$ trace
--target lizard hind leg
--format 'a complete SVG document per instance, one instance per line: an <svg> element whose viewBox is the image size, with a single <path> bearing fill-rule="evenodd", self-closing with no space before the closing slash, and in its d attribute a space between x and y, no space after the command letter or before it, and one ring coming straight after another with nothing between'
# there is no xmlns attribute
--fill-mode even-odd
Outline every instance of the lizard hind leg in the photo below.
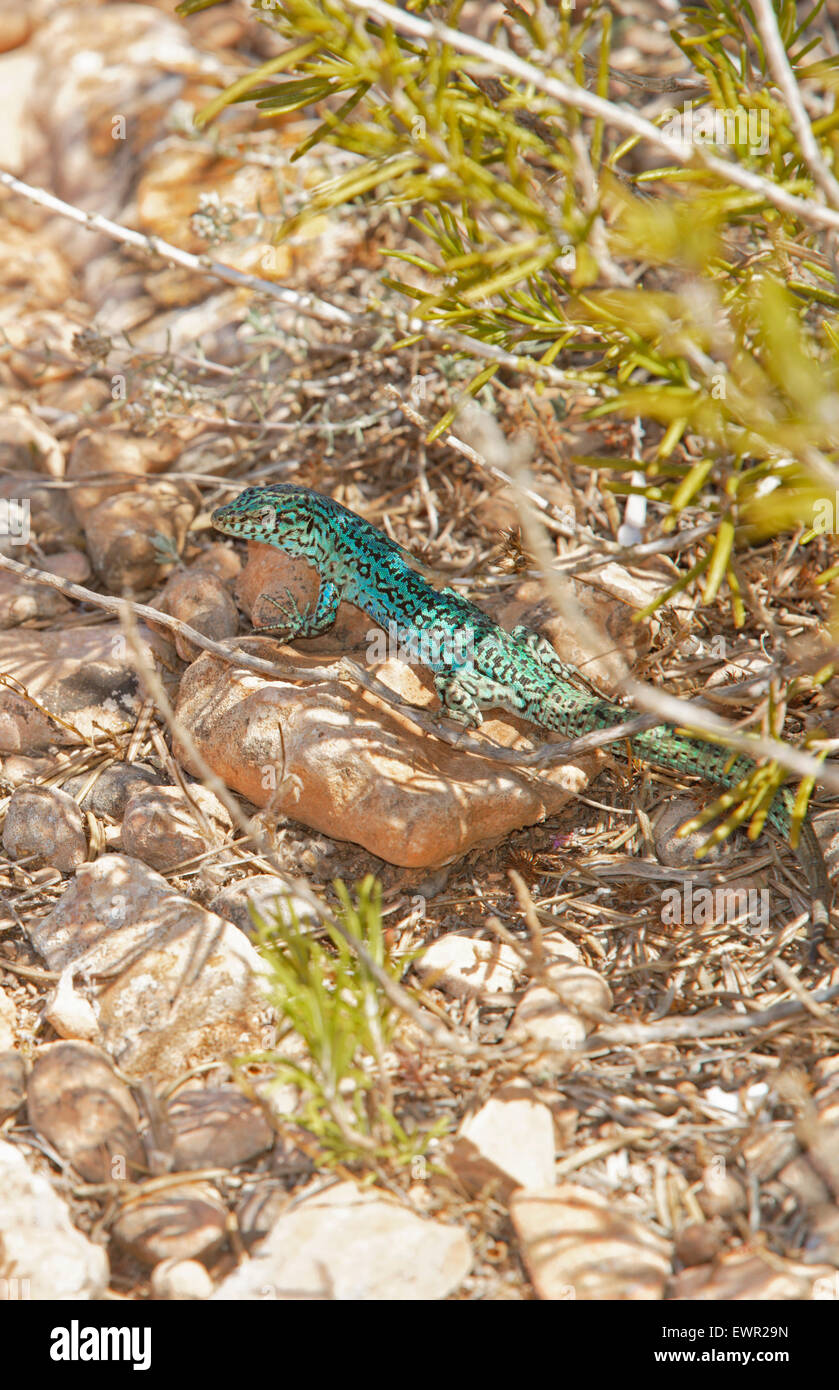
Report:
<svg viewBox="0 0 839 1390"><path fill-rule="evenodd" d="M512 629L511 635L515 641L527 647L539 664L547 669L557 678L585 689L589 689L577 668L571 664L562 661L551 643L547 638L522 623Z"/></svg>

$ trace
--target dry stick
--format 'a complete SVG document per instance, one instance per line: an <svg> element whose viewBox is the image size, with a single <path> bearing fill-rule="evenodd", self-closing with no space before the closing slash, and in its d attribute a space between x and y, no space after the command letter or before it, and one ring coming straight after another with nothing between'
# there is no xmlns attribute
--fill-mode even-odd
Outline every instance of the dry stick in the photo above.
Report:
<svg viewBox="0 0 839 1390"><path fill-rule="evenodd" d="M718 1036L728 1033L746 1033L765 1028L810 1012L810 1005L827 1003L839 996L839 984L825 989L808 993L808 1006L797 1000L785 1001L753 1014L745 1014L721 1010L708 1010L698 1016L665 1020L648 1025L623 1025L615 1027L604 1027L581 1047L581 1051L590 1052L611 1046L634 1046L650 1042L690 1040ZM837 1028L835 1020L831 1026Z"/></svg>
<svg viewBox="0 0 839 1390"><path fill-rule="evenodd" d="M389 312L381 307L375 313L357 314L341 309L315 296L299 294L205 256L195 256L156 236L137 232L98 214L86 212L16 178L7 171L0 169L0 183L38 205L118 241L158 255L165 260L204 275L211 275L234 286L262 294L306 315L326 323L357 329L370 328L375 322L384 322L402 337L417 334L446 348L496 362L510 369L559 386L578 385L578 377L449 329L411 317L402 311Z"/></svg>
<svg viewBox="0 0 839 1390"><path fill-rule="evenodd" d="M665 151L680 167L705 169L723 180L756 194L780 210L814 224L839 230L839 212L814 201L790 194L767 179L735 163L711 154L704 146L685 143L669 135L630 109L623 108L590 92L571 81L559 79L513 54L435 21L429 22L381 0L345 0L349 6L390 24L396 31L427 40L437 40L487 63L492 71L504 71L552 97L563 105L600 119L610 126L638 136Z"/></svg>
<svg viewBox="0 0 839 1390"><path fill-rule="evenodd" d="M839 208L839 184L824 159L802 100L800 91L779 32L770 0L753 0L755 18L772 75L783 94L803 157L815 181L833 208Z"/></svg>

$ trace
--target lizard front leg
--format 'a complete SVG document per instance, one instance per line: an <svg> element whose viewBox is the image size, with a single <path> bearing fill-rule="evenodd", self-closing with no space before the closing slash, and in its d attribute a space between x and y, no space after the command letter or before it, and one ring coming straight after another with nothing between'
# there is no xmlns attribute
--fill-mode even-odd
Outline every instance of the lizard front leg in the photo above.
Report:
<svg viewBox="0 0 839 1390"><path fill-rule="evenodd" d="M443 712L453 720L467 727L479 727L482 722L481 706L478 702L479 692L476 688L476 681L480 683L481 678L467 668L461 667L454 673L450 671L439 672L434 677L435 688L443 706Z"/></svg>
<svg viewBox="0 0 839 1390"><path fill-rule="evenodd" d="M254 628L255 633L282 633L288 641L298 637L313 637L319 635L332 625L335 620L340 602L340 592L331 580L321 579L318 596L314 609L301 610L291 592L287 589L284 597L280 598L265 593L264 598L276 606L283 618L275 624L263 625Z"/></svg>

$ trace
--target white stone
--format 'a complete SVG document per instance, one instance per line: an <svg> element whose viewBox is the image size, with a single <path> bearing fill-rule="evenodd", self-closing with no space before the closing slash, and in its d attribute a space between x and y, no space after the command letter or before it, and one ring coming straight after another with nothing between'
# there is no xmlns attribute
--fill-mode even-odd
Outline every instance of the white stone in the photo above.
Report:
<svg viewBox="0 0 839 1390"><path fill-rule="evenodd" d="M503 1088L475 1113L464 1120L450 1158L451 1165L470 1189L478 1189L495 1180L501 1192L515 1186L539 1188L552 1186L555 1178L555 1149L553 1119L550 1109L537 1100L526 1087L509 1085Z"/></svg>
<svg viewBox="0 0 839 1390"><path fill-rule="evenodd" d="M108 1286L109 1268L106 1253L73 1227L67 1206L45 1177L32 1172L19 1149L0 1140L0 1299L17 1297L35 1300L100 1299Z"/></svg>
<svg viewBox="0 0 839 1390"><path fill-rule="evenodd" d="M361 1189L352 1182L344 1182L304 1197L295 1208L281 1215L267 1237L255 1249L252 1257L226 1278L213 1295L214 1300L275 1299L281 1301L309 1298L332 1300L416 1301L442 1299L455 1290L470 1270L472 1257L466 1234L459 1228L420 1218L380 1190Z"/></svg>
<svg viewBox="0 0 839 1390"><path fill-rule="evenodd" d="M433 985L453 995L464 997L509 992L513 987L516 976L525 970L524 960L508 945L473 938L461 933L451 933L432 942L415 963L414 968L425 985Z"/></svg>

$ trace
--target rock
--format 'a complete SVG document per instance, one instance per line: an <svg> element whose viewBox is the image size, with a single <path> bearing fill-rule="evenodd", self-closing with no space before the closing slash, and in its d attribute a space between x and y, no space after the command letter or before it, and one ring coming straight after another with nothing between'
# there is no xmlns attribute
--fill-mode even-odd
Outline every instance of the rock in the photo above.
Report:
<svg viewBox="0 0 839 1390"><path fill-rule="evenodd" d="M181 1090L166 1106L166 1114L173 1133L173 1153L178 1171L215 1167L232 1168L254 1157L272 1146L275 1134L261 1107L233 1087L208 1088Z"/></svg>
<svg viewBox="0 0 839 1390"><path fill-rule="evenodd" d="M839 1195L839 1091L833 1083L815 1093L817 1118L807 1124L801 1136L806 1139L807 1159L836 1199Z"/></svg>
<svg viewBox="0 0 839 1390"><path fill-rule="evenodd" d="M9 4L0 13L0 52L4 53L25 44L31 33L32 27L32 16L18 9L13 9ZM4 166L11 167L4 149L3 160ZM5 148L0 140L0 150Z"/></svg>
<svg viewBox="0 0 839 1390"><path fill-rule="evenodd" d="M835 1279L837 1271L825 1265L811 1267L788 1260L772 1251L771 1261L744 1249L724 1253L713 1265L703 1265L681 1271L674 1279L670 1298L674 1301L773 1301L805 1300L814 1297L814 1284L820 1279Z"/></svg>
<svg viewBox="0 0 839 1390"><path fill-rule="evenodd" d="M173 478L134 483L130 489L105 499L86 513L83 521L88 553L95 570L109 592L131 597L146 593L157 585L162 574L172 567L175 556L182 552L188 529L200 507L200 495L193 484L182 479ZM163 548L161 538L168 543L169 554Z"/></svg>
<svg viewBox="0 0 839 1390"><path fill-rule="evenodd" d="M696 1196L705 1216L730 1215L736 1211L744 1211L747 1206L747 1196L742 1181L726 1166L721 1166L719 1170L713 1163L706 1167L703 1176L703 1184Z"/></svg>
<svg viewBox="0 0 839 1390"><path fill-rule="evenodd" d="M54 770L54 761L50 758L31 758L24 755L13 754L4 758L2 764L2 779L12 789L24 784L30 783Z"/></svg>
<svg viewBox="0 0 839 1390"><path fill-rule="evenodd" d="M696 1222L683 1227L676 1237L676 1254L679 1261L687 1267L706 1264L717 1256L723 1245L725 1237L722 1223L704 1222Z"/></svg>
<svg viewBox="0 0 839 1390"><path fill-rule="evenodd" d="M539 1190L520 1189L513 1193L510 1204L511 1217L532 1282L540 1298L553 1300L572 1299L591 1301L616 1300L653 1300L662 1298L671 1267L669 1245L634 1216L621 1211L617 1203L588 1188L572 1184Z"/></svg>
<svg viewBox="0 0 839 1390"><path fill-rule="evenodd" d="M0 985L0 1052L4 1053L13 1047L16 1041L17 1015L16 1007L13 1001Z"/></svg>
<svg viewBox="0 0 839 1390"><path fill-rule="evenodd" d="M31 140L27 110L27 100L37 79L39 64L29 52L11 52L0 57L0 81L5 98L0 106L0 155L3 167L13 174L25 176ZM6 33L5 45L13 49L17 46L14 40L19 39L20 29L13 29L8 33L9 20L5 18L0 34ZM25 14L19 10L15 24L26 23Z"/></svg>
<svg viewBox="0 0 839 1390"><path fill-rule="evenodd" d="M100 1033L96 1011L90 1000L74 988L74 966L69 966L61 974L56 988L48 999L44 1012L44 1019L61 1038L94 1041L99 1040Z"/></svg>
<svg viewBox="0 0 839 1390"><path fill-rule="evenodd" d="M825 1202L812 1209L802 1258L805 1265L826 1264L839 1268L839 1207L830 1202Z"/></svg>
<svg viewBox="0 0 839 1390"><path fill-rule="evenodd" d="M549 958L551 963L565 963L578 964L582 963L582 953L578 945L558 930L551 930L544 933L541 938L541 946L545 956Z"/></svg>
<svg viewBox="0 0 839 1390"><path fill-rule="evenodd" d="M3 847L10 858L49 865L63 872L71 872L87 858L87 844L82 817L77 804L66 792L50 787L23 787L14 792L8 805L3 832Z"/></svg>
<svg viewBox="0 0 839 1390"><path fill-rule="evenodd" d="M68 546L77 547L83 542L83 534L75 519L66 490L50 487L42 475L32 473L0 474L0 507L7 535L0 537L0 550L12 556L21 543L22 536L26 536L26 543L33 537L41 552L64 551Z"/></svg>
<svg viewBox="0 0 839 1390"><path fill-rule="evenodd" d="M474 938L463 933L450 933L433 941L414 962L414 970L426 986L433 986L458 997L487 997L497 993L506 993L512 990L516 979L525 969L523 960L513 948L504 944Z"/></svg>
<svg viewBox="0 0 839 1390"><path fill-rule="evenodd" d="M188 795L179 787L152 787L136 792L126 805L122 826L121 843L125 852L161 871L169 871L205 853L209 848L222 846L232 824L229 814L216 795L199 784L188 787Z"/></svg>
<svg viewBox="0 0 839 1390"><path fill-rule="evenodd" d="M30 227L14 225L8 217L0 230L0 262L4 292L36 297L38 302L54 306L64 303L72 291L72 279L64 258L41 237L33 237ZM8 98L0 112L0 156L4 156L2 122L14 99L8 89L4 87ZM8 157L2 157L2 166L11 171L12 163ZM61 391L62 401L66 398L67 386L62 384ZM89 384L101 387L103 383L94 383L87 379ZM4 63L0 71L8 72ZM105 387L105 394L110 397L109 389ZM43 393L39 391L39 396L43 401Z"/></svg>
<svg viewBox="0 0 839 1390"><path fill-rule="evenodd" d="M163 127L163 115L180 97L188 74L206 81L211 73L220 76L218 59L194 52L186 26L150 6L129 4L118 7L78 5L54 8L27 46L41 65L38 82L30 88L30 112L35 114L43 148L39 163L27 170L34 182L50 186L57 195L94 212L119 219L136 185L140 155L146 161ZM55 233L71 265L86 266L105 237L63 221ZM36 97L43 83L49 83L50 100L48 105ZM96 313L99 321L115 332L108 314ZM116 115L122 117L122 128L114 139ZM131 224L138 225L136 209ZM84 301L91 304L85 287Z"/></svg>
<svg viewBox="0 0 839 1390"><path fill-rule="evenodd" d="M0 629L9 629L34 620L53 619L70 610L71 605L59 592L34 582L28 582L8 572L0 572ZM0 505L0 550L8 549L1 527L6 524L6 519L2 517L2 509Z"/></svg>
<svg viewBox="0 0 839 1390"><path fill-rule="evenodd" d="M500 620L508 629L520 622L536 628L550 640L562 660L584 672L588 678L607 692L621 689L631 666L649 651L651 625L633 622L635 613L661 591L670 580L653 574L641 578L614 561L607 561L582 579L568 576L568 594L577 610L577 615L558 615L545 599L544 585L539 581L528 579L517 587L514 598L501 609ZM677 595L673 605L682 606Z"/></svg>
<svg viewBox="0 0 839 1390"><path fill-rule="evenodd" d="M140 1117L129 1088L115 1076L109 1057L99 1049L83 1042L63 1042L45 1046L38 1053L27 1084L27 1107L29 1122L87 1181L99 1183L132 1177L143 1171L146 1165L145 1153L139 1135Z"/></svg>
<svg viewBox="0 0 839 1390"><path fill-rule="evenodd" d="M584 965L559 960L548 968L546 974L560 991L559 996L546 985L532 984L518 1005L508 1030L509 1038L526 1037L548 1042L563 1049L574 1050L580 1046L590 1030L589 1020L612 1009L612 997L608 985L597 972Z"/></svg>
<svg viewBox="0 0 839 1390"><path fill-rule="evenodd" d="M0 1140L0 1285L8 1289L11 1298L15 1280L21 1297L36 1300L102 1299L108 1284L109 1268L105 1252L73 1227L66 1204L55 1192L46 1178L31 1171L20 1150Z"/></svg>
<svg viewBox="0 0 839 1390"><path fill-rule="evenodd" d="M127 804L136 793L161 783L161 774L146 764L138 763L113 763L103 769L92 786L86 793L79 804L83 812L91 811L100 816L105 816L118 822L122 820ZM85 775L69 779L64 785L65 790L75 798L81 788L89 782L89 777Z"/></svg>
<svg viewBox="0 0 839 1390"><path fill-rule="evenodd" d="M219 540L206 546L192 566L193 571L199 569L210 572L223 581L235 580L241 572L242 566L238 554L228 545ZM204 444L202 439L200 457L196 459L196 468L204 459ZM182 454L181 466L184 460Z"/></svg>
<svg viewBox="0 0 839 1390"><path fill-rule="evenodd" d="M71 502L81 523L87 512L106 498L125 491L132 477L145 476L163 471L174 461L182 447L182 443L174 433L164 431L149 435L141 435L111 426L106 429L83 429L75 437L68 459L66 476L79 481L71 496ZM82 480L91 475L97 475L95 481L86 484ZM103 480L101 475L113 475L112 479Z"/></svg>
<svg viewBox="0 0 839 1390"><path fill-rule="evenodd" d="M52 714L63 722L54 722L33 706L32 701L0 685L0 753L30 754L52 746L77 744L106 733L123 733L133 728L142 705L138 683L120 627L115 622L88 629L77 627L65 632L39 632L18 630L3 636L3 673L14 678ZM154 663L154 650L147 645L150 632L140 626L139 637L150 662Z"/></svg>
<svg viewBox="0 0 839 1390"><path fill-rule="evenodd" d="M240 931L173 890L164 878L142 863L122 855L108 854L82 867L49 916L26 923L30 940L52 969L60 971L76 961L91 980L103 1043L125 1074L166 1082L198 1063L260 1048L268 1043L265 965Z"/></svg>
<svg viewBox="0 0 839 1390"><path fill-rule="evenodd" d="M292 910L300 928L315 927L320 919L317 913L304 898L289 892L277 876L262 874L240 879L224 888L211 901L210 910L230 921L249 936L256 936L258 929L250 912L250 906L269 926L278 913L286 925L292 925Z"/></svg>
<svg viewBox="0 0 839 1390"><path fill-rule="evenodd" d="M25 1100L25 1068L23 1059L18 1052L4 1050L0 1055L0 1124L19 1110Z"/></svg>
<svg viewBox="0 0 839 1390"><path fill-rule="evenodd" d="M44 571L77 584L87 584L92 572L87 556L80 550L71 549L44 557L41 567Z"/></svg>
<svg viewBox="0 0 839 1390"><path fill-rule="evenodd" d="M800 1147L792 1129L774 1121L767 1125L756 1126L743 1142L741 1152L745 1168L749 1175L762 1183L766 1183L797 1155Z"/></svg>
<svg viewBox="0 0 839 1390"><path fill-rule="evenodd" d="M654 845L656 856L661 864L674 867L692 868L700 872L711 865L718 866L727 862L732 857L733 845L728 840L716 846L699 862L694 855L708 838L709 828L705 827L679 839L678 832L683 824L696 816L702 808L702 803L694 798L683 796L667 801L654 820Z"/></svg>
<svg viewBox="0 0 839 1390"><path fill-rule="evenodd" d="M209 1298L213 1290L213 1283L205 1267L195 1260L177 1260L167 1259L155 1266L150 1277L151 1290L156 1299L174 1301L203 1300Z"/></svg>
<svg viewBox="0 0 839 1390"><path fill-rule="evenodd" d="M830 1201L830 1191L803 1154L797 1156L787 1163L777 1176L780 1183L793 1194L799 1207L804 1210Z"/></svg>
<svg viewBox="0 0 839 1390"><path fill-rule="evenodd" d="M45 425L22 406L12 406L8 411L0 411L0 467L3 472L34 472L57 478L64 475L64 459L59 443Z"/></svg>
<svg viewBox="0 0 839 1390"><path fill-rule="evenodd" d="M134 1198L121 1209L113 1224L112 1235L119 1245L148 1267L164 1260L179 1261L210 1257L220 1249L227 1237L227 1212L214 1188L208 1183L184 1183Z"/></svg>
<svg viewBox="0 0 839 1390"><path fill-rule="evenodd" d="M489 1185L494 1195L504 1201L515 1187L543 1188L552 1186L555 1176L555 1150L553 1120L550 1109L537 1100L527 1087L510 1084L500 1090L476 1112L463 1121L449 1157L450 1165L470 1191L477 1192Z"/></svg>
<svg viewBox="0 0 839 1390"><path fill-rule="evenodd" d="M19 384L28 387L37 387L47 382L63 381L83 371L85 364L79 356L74 341L79 330L78 320L62 309L32 308L23 316L17 312L10 313L7 305L5 315L0 318L4 339L4 364L13 374Z"/></svg>
<svg viewBox="0 0 839 1390"><path fill-rule="evenodd" d="M154 606L161 611L179 619L215 641L221 641L238 633L239 619L235 605L222 580L209 569L194 567L186 572L179 572L170 577ZM178 634L175 638L176 649L181 659L188 662L194 660L202 651L195 644Z"/></svg>
<svg viewBox="0 0 839 1390"><path fill-rule="evenodd" d="M275 1299L283 1301L309 1297L334 1300L415 1301L443 1299L457 1288L472 1267L469 1241L459 1228L419 1218L388 1195L347 1181L301 1198L293 1209L280 1216L267 1238L252 1250L252 1257L220 1283L212 1298L219 1300Z"/></svg>
<svg viewBox="0 0 839 1390"><path fill-rule="evenodd" d="M267 680L205 654L192 664L181 679L177 715L194 740L199 752L226 784L259 806L271 805L274 814L286 814L338 839L353 840L387 861L409 867L437 866L475 847L493 844L517 828L560 810L571 790L582 790L587 780L582 768L569 765L544 771L538 778L458 750L417 731L394 709L337 681L300 685ZM430 676L392 659L376 673L405 699L429 701ZM510 722L486 718L484 731L502 745L519 738ZM193 774L188 750L177 744L176 757ZM264 643L255 638L254 649L264 656Z"/></svg>

